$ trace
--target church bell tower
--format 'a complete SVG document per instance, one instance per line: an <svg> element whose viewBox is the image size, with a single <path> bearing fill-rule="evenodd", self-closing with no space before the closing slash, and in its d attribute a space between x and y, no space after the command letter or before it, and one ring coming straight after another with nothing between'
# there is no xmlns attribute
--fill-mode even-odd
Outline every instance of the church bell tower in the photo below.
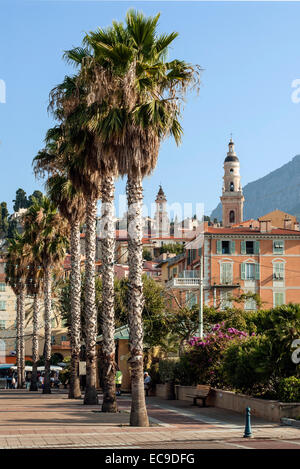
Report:
<svg viewBox="0 0 300 469"><path fill-rule="evenodd" d="M228 146L229 150L224 161L224 171L222 195L220 198L222 205L222 221L223 227L229 227L233 225L241 223L243 220L243 210L244 198L241 185L240 176L240 163L234 148L234 143L231 138Z"/></svg>

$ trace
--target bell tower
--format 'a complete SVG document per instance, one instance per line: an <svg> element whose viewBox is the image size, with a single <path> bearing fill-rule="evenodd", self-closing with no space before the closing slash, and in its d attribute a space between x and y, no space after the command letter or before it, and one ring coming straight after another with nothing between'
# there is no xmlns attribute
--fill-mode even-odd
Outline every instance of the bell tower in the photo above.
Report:
<svg viewBox="0 0 300 469"><path fill-rule="evenodd" d="M161 185L160 185L158 193L155 201L156 203L155 221L156 229L156 233L158 237L166 236L170 236L170 222L168 217L167 206L167 200L164 192Z"/></svg>
<svg viewBox="0 0 300 469"><path fill-rule="evenodd" d="M229 227L233 225L241 223L243 220L243 209L244 199L240 179L240 163L234 148L234 143L231 138L228 146L229 150L224 161L224 171L222 195L220 198L222 205L222 221L223 227Z"/></svg>

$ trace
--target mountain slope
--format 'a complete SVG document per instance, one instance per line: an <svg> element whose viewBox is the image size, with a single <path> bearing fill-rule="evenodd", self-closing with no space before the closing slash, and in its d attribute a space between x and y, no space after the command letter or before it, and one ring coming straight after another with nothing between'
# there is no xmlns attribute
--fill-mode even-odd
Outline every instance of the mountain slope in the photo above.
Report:
<svg viewBox="0 0 300 469"><path fill-rule="evenodd" d="M296 155L291 161L276 170L261 178L248 184L242 189L245 197L244 212L244 221L251 218L255 219L273 210L278 209L289 213L296 216L300 219L300 155ZM211 218L222 219L222 208L220 202L217 207L211 212Z"/></svg>

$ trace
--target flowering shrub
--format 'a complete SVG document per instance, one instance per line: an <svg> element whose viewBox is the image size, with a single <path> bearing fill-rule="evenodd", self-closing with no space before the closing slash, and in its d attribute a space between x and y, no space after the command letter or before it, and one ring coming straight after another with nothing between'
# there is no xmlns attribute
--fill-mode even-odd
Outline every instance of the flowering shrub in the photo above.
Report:
<svg viewBox="0 0 300 469"><path fill-rule="evenodd" d="M219 324L215 324L212 328L212 332L205 335L205 338L201 340L199 337L192 337L189 343L189 349L181 360L181 367L185 374L184 384L209 384L213 386L224 387L224 382L222 368L222 362L225 352L230 345L234 343L239 343L249 337L248 333L237 329L233 327L226 328L225 321Z"/></svg>

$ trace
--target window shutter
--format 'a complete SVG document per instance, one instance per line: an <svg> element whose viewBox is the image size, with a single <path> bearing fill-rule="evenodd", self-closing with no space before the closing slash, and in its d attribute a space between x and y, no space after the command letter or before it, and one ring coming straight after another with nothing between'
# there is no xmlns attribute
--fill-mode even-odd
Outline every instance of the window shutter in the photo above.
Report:
<svg viewBox="0 0 300 469"><path fill-rule="evenodd" d="M230 248L230 253L233 254L235 253L235 241L231 241Z"/></svg>
<svg viewBox="0 0 300 469"><path fill-rule="evenodd" d="M255 264L255 279L258 280L260 279L260 266L259 264Z"/></svg>
<svg viewBox="0 0 300 469"><path fill-rule="evenodd" d="M244 280L245 280L246 274L245 272L246 268L246 264L244 263L242 263L241 266L241 279Z"/></svg>
<svg viewBox="0 0 300 469"><path fill-rule="evenodd" d="M254 252L255 254L259 254L260 250L260 243L259 241L255 241L254 244Z"/></svg>
<svg viewBox="0 0 300 469"><path fill-rule="evenodd" d="M217 240L217 254L221 254L222 252L222 242L221 240Z"/></svg>
<svg viewBox="0 0 300 469"><path fill-rule="evenodd" d="M241 241L241 254L246 254L246 241Z"/></svg>

